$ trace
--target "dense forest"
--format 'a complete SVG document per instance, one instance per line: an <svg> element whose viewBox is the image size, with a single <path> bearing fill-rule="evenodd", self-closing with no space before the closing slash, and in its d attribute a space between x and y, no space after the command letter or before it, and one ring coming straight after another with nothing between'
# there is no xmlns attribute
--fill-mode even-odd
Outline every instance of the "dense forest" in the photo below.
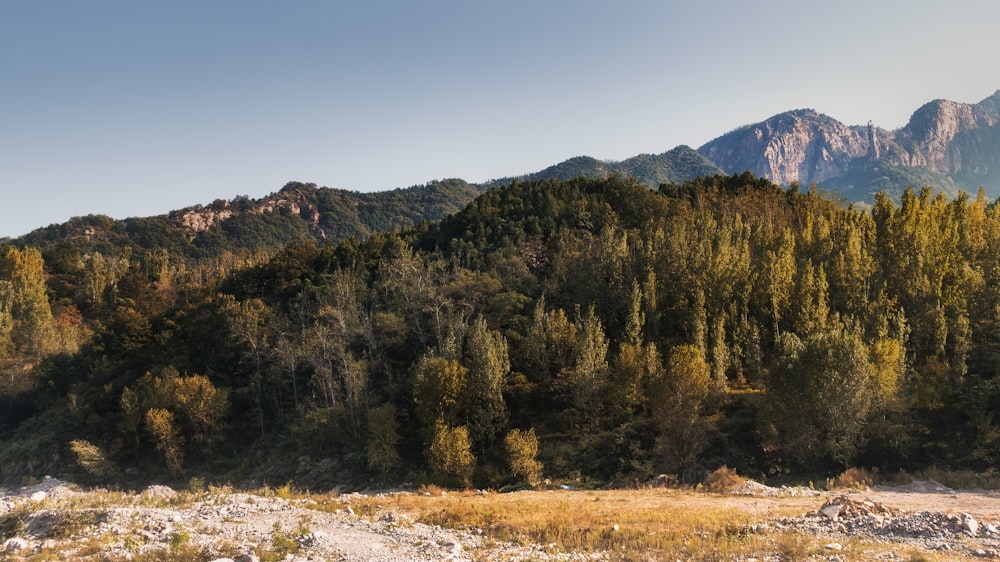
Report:
<svg viewBox="0 0 1000 562"><path fill-rule="evenodd" d="M870 209L854 208L813 189L788 189L744 173L662 185L657 192L622 178L517 182L487 192L445 219L382 232L363 232L325 245L305 236L254 260L193 256L169 243L82 245L85 239L24 240L0 250L0 481L58 473L111 482L199 476L233 483L289 482L311 487L413 481L496 487L548 478L604 483L644 481L663 472L691 482L723 464L753 476L836 473L854 465L892 471L939 467L992 470L998 453L1000 377L1000 207L984 198L908 190L898 202L879 195Z"/></svg>

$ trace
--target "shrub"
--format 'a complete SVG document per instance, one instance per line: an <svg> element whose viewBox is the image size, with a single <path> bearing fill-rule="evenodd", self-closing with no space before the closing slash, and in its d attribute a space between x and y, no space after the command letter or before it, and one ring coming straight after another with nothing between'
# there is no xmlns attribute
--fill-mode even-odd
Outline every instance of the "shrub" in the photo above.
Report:
<svg viewBox="0 0 1000 562"><path fill-rule="evenodd" d="M743 486L747 483L747 479L739 475L735 470L724 465L709 474L706 478L704 484L706 490L713 492L728 492L739 486Z"/></svg>
<svg viewBox="0 0 1000 562"><path fill-rule="evenodd" d="M107 459L104 453L100 448L85 440L74 440L69 443L71 449L76 456L77 460L77 464L93 477L100 479L112 477L117 471L115 465Z"/></svg>
<svg viewBox="0 0 1000 562"><path fill-rule="evenodd" d="M874 483L875 479L874 473L863 468L851 467L846 470L834 480L834 488L840 488L857 489L862 490L866 489Z"/></svg>

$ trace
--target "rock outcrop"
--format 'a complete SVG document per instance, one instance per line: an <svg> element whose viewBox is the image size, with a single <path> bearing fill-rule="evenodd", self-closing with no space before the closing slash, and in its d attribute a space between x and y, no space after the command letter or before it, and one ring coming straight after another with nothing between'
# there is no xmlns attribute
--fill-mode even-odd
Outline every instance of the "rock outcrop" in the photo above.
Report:
<svg viewBox="0 0 1000 562"><path fill-rule="evenodd" d="M760 123L744 127L711 141L700 148L699 152L714 162L728 173L738 173L748 170L753 174L781 184L818 182L845 174L855 160L866 155L868 151L868 136L856 128L849 127L832 118L810 109L782 113Z"/></svg>
<svg viewBox="0 0 1000 562"><path fill-rule="evenodd" d="M796 182L804 184L817 183L825 187L854 189L866 199L871 185L886 181L886 174L911 180L917 178L941 190L950 191L958 187L974 192L982 184L992 196L1000 194L1000 90L975 105L943 100L932 101L915 110L906 126L895 131L880 130L871 123L866 126L850 126L810 109L791 111L777 115L759 123L743 127L713 140L697 150L728 173L739 173L747 170L781 184Z"/></svg>

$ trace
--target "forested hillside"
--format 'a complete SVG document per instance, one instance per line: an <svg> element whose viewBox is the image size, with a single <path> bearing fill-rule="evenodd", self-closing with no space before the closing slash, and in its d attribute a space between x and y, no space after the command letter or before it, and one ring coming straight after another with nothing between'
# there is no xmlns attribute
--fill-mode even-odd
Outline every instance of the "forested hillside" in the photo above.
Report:
<svg viewBox="0 0 1000 562"><path fill-rule="evenodd" d="M949 199L926 190L905 192L899 205L880 195L869 212L846 206L816 192L789 191L745 173L663 185L658 192L620 178L516 183L487 192L445 220L388 232L362 232L335 245L293 241L267 261L233 263L196 275L178 265L172 246L144 252L109 243L106 253L8 246L0 255L0 337L4 376L0 382L0 476L3 480L76 471L102 481L200 476L232 482L295 482L306 486L423 480L492 487L544 477L623 482L667 472L690 481L725 463L745 474L834 473L855 465L892 471L933 466L987 470L995 466L1000 345L1000 209L982 196Z"/></svg>
<svg viewBox="0 0 1000 562"><path fill-rule="evenodd" d="M374 232L415 225L425 220L435 221L460 210L484 190L459 179L447 179L402 189L368 193L362 193L290 181L280 191L259 199L237 197L230 201L219 199L206 206L198 205L175 211L165 215L117 220L98 215L75 217L66 223L38 229L10 242L18 246L33 246L47 253L114 254L127 246L135 251L164 252L189 264L233 255L246 259L272 254L291 242L313 241L320 245L337 242L348 237L364 237Z"/></svg>

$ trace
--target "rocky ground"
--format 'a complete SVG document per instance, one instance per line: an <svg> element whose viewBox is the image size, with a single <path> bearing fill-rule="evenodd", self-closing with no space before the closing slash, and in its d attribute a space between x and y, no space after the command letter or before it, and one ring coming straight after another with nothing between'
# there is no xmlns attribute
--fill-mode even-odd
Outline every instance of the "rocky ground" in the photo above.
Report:
<svg viewBox="0 0 1000 562"><path fill-rule="evenodd" d="M0 560L147 560L154 553L173 553L167 560L209 560L247 562L265 560L320 561L525 560L603 560L616 558L606 553L563 553L553 545L511 544L492 540L476 529L455 530L417 523L405 514L386 509L371 511L370 495L355 494L300 497L275 492L254 494L216 489L194 493L156 485L132 494L95 490L85 491L56 479L47 478L36 485L13 491L0 489ZM895 552L918 550L941 559L1000 558L1000 496L988 491L956 492L935 483L915 483L906 487L847 492L821 492L805 488L773 488L751 482L726 494L689 493L681 498L693 508L724 505L762 516L747 532L757 534L793 532L818 539L823 548L809 559L840 561L852 559L844 545L858 541L890 545L878 552L881 559L906 559ZM771 516L771 511L776 506L801 510L799 516ZM383 505L392 505L392 493L385 493ZM761 560L782 560L778 555Z"/></svg>
<svg viewBox="0 0 1000 562"><path fill-rule="evenodd" d="M392 513L358 514L351 506L352 495L338 496L330 502L231 492L179 493L165 486L153 486L138 494L117 494L104 491L83 492L58 480L48 478L39 484L13 492L0 490L0 526L3 530L0 560L58 559L73 560L131 560L156 551L187 553L204 560L251 562L263 559L298 561L422 561L483 559L506 560L589 560L592 556L550 552L538 546L521 546L493 541L474 530L456 531L414 522L405 516Z"/></svg>

